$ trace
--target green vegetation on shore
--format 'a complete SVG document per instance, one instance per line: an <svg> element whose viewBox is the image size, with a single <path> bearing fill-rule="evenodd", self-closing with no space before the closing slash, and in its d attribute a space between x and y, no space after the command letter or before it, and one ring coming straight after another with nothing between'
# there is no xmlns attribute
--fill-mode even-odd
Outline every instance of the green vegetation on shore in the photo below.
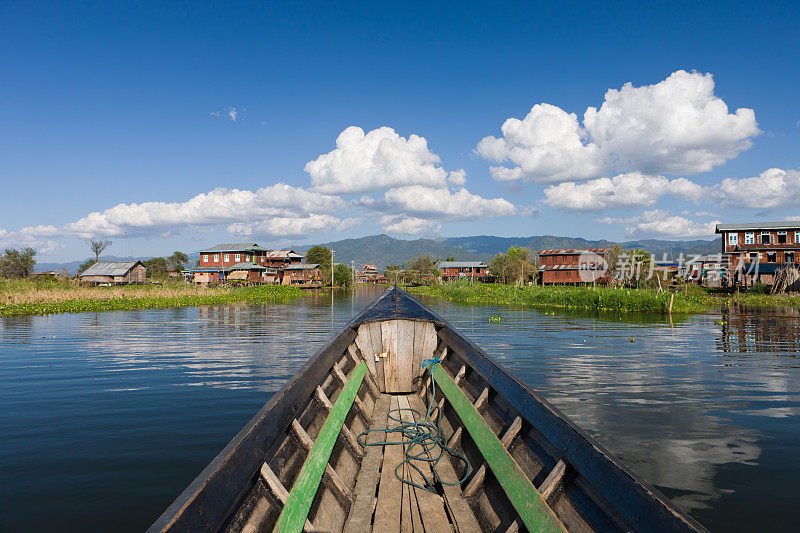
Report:
<svg viewBox="0 0 800 533"><path fill-rule="evenodd" d="M136 285L112 287L78 287L63 281L1 280L0 285L0 316L25 315L45 315L49 314L188 306L220 304L239 302L260 303L283 303L302 296L306 293L297 287L268 285L251 287L215 287L203 288L181 283L168 283L161 285Z"/></svg>
<svg viewBox="0 0 800 533"><path fill-rule="evenodd" d="M543 308L562 308L608 310L612 311L665 313L669 311L671 293L642 289L577 286L521 286L516 289L509 285L477 283L473 286L462 283L452 283L438 286L409 287L408 291L417 294L437 297L462 303L479 304L519 305ZM742 294L737 297L715 297L702 288L692 285L683 290L674 293L672 312L678 314L707 312L712 307L733 303L756 306L777 306L800 307L800 298L750 294Z"/></svg>

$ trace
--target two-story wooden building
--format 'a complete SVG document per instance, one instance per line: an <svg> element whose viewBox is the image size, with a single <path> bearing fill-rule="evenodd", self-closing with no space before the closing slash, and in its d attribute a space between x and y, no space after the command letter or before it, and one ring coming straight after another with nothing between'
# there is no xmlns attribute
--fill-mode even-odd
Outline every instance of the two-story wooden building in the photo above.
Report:
<svg viewBox="0 0 800 533"><path fill-rule="evenodd" d="M358 270L356 275L358 283L386 283L386 278L378 269L376 265L367 264L360 270Z"/></svg>
<svg viewBox="0 0 800 533"><path fill-rule="evenodd" d="M197 265L186 272L192 275L195 283L213 283L222 281L226 279L237 279L255 282L278 284L282 284L286 268L300 265L304 256L291 250L269 250L254 243L225 243L200 251ZM286 285L291 282L287 279Z"/></svg>
<svg viewBox="0 0 800 533"><path fill-rule="evenodd" d="M489 265L479 261L441 261L438 265L441 274L442 280L446 282L451 280L455 280L463 278L472 279L480 281L486 280L489 276L488 271Z"/></svg>
<svg viewBox="0 0 800 533"><path fill-rule="evenodd" d="M721 224L716 226L716 233L722 236L722 254L727 260L730 282L734 285L741 284L746 286L757 281L770 285L774 282L774 274L779 268L800 263L800 221L730 224Z"/></svg>
<svg viewBox="0 0 800 533"><path fill-rule="evenodd" d="M555 249L553 250L540 250L538 254L539 260L539 270L542 285L563 284L577 285L591 283L608 283L610 276L605 255L609 249Z"/></svg>

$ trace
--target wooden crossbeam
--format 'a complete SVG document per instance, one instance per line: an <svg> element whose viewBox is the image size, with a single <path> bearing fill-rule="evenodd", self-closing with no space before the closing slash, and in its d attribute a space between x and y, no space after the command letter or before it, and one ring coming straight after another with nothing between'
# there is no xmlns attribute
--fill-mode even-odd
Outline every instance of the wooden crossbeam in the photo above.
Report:
<svg viewBox="0 0 800 533"><path fill-rule="evenodd" d="M354 402L358 413L359 413L367 424L371 423L371 419L367 411L367 409L360 397L356 394ZM334 363L333 368L334 376L338 378L340 382L344 385L347 381L347 379L343 372L337 363Z"/></svg>
<svg viewBox="0 0 800 533"><path fill-rule="evenodd" d="M277 498L281 505L285 505L289 495L289 493L281 482L269 466L267 462L264 462L260 472L263 479L264 479L273 495ZM304 531L309 532L316 531L316 528L307 518L304 525Z"/></svg>
<svg viewBox="0 0 800 533"><path fill-rule="evenodd" d="M480 411L485 404L488 400L489 390L487 386L479 396L474 403L474 406L476 410Z"/></svg>
<svg viewBox="0 0 800 533"><path fill-rule="evenodd" d="M432 370L432 375L437 385L443 392L470 435L525 525L529 531L544 531L549 532L566 531L563 525L522 470L463 392L438 363Z"/></svg>
<svg viewBox="0 0 800 533"><path fill-rule="evenodd" d="M277 522L275 531L286 532L296 532L302 529L307 518L335 444L346 417L353 405L355 398L367 372L366 362L362 362L354 368L349 378L343 387L324 423L316 440L313 444L293 486Z"/></svg>
<svg viewBox="0 0 800 533"><path fill-rule="evenodd" d="M347 352L357 366L362 360L367 361L355 343L351 343L348 347ZM381 394L379 389L373 378L374 378L371 370L366 377L365 380L373 397L377 397Z"/></svg>
<svg viewBox="0 0 800 533"><path fill-rule="evenodd" d="M363 457L364 453L353 432L344 424L339 437L344 438L348 448L359 457ZM315 398L322 406L329 414L333 406L320 386L317 386L315 390Z"/></svg>
<svg viewBox="0 0 800 533"><path fill-rule="evenodd" d="M327 481L328 485L340 501L348 508L352 502L353 498L345 483L330 464L326 464L324 474L323 480ZM294 433L303 447L309 453L313 446L313 440L303 428L298 421L294 419L291 426Z"/></svg>
<svg viewBox="0 0 800 533"><path fill-rule="evenodd" d="M566 472L567 465L563 460L559 460L548 476L543 482L539 488L539 490L545 500L549 500L555 494L562 483Z"/></svg>
<svg viewBox="0 0 800 533"><path fill-rule="evenodd" d="M476 471L472 478L463 492L464 497L470 497L474 495L480 487L485 479L486 470L487 464L484 462ZM500 441L504 448L508 449L521 428L522 424L522 419L518 415L506 431Z"/></svg>

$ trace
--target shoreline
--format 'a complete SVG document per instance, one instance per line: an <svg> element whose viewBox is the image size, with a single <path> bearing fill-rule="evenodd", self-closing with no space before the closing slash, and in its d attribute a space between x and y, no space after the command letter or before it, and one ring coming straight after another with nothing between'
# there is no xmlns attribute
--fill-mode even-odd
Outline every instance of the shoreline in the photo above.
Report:
<svg viewBox="0 0 800 533"><path fill-rule="evenodd" d="M672 314L703 314L714 308L733 304L765 308L774 307L800 308L800 296L776 296L760 294L742 294L738 296L716 296L699 287L693 287L687 292L680 291L673 293L664 292L658 293L652 290L598 287L547 286L522 286L515 291L513 286L494 284L477 284L470 286L456 283L432 286L406 287L408 293L442 298L454 302L474 304L512 305L546 309L578 309L632 313L652 313L669 314L670 296L674 294L672 305Z"/></svg>
<svg viewBox="0 0 800 533"><path fill-rule="evenodd" d="M271 285L252 287L224 287L202 288L184 284L150 285L136 285L112 287L76 287L58 283L40 286L15 283L0 287L0 317L35 315L39 316L55 314L178 307L184 307L242 302L251 303L285 303L305 296L308 292L296 287Z"/></svg>

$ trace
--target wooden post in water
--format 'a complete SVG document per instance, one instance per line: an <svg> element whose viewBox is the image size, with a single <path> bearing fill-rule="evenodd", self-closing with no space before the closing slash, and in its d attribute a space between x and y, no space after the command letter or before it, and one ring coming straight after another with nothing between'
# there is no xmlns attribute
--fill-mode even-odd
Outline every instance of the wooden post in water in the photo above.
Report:
<svg viewBox="0 0 800 533"><path fill-rule="evenodd" d="M669 314L671 315L672 310L673 306L674 297L674 293L671 293L669 308Z"/></svg>

